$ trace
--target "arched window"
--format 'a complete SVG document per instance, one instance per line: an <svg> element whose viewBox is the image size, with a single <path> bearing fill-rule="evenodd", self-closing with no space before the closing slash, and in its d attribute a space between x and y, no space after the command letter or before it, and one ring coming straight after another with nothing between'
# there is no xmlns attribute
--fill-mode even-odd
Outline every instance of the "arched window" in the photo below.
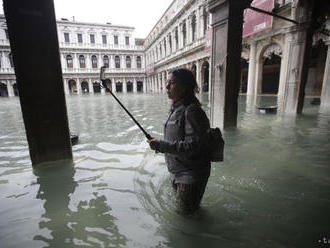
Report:
<svg viewBox="0 0 330 248"><path fill-rule="evenodd" d="M103 63L105 67L109 68L109 58L106 54L103 58Z"/></svg>
<svg viewBox="0 0 330 248"><path fill-rule="evenodd" d="M126 68L131 68L131 57L130 56L126 56Z"/></svg>
<svg viewBox="0 0 330 248"><path fill-rule="evenodd" d="M120 58L117 54L117 56L115 56L115 68L120 68Z"/></svg>
<svg viewBox="0 0 330 248"><path fill-rule="evenodd" d="M67 64L67 68L73 68L73 60L71 55L67 55L66 58Z"/></svg>
<svg viewBox="0 0 330 248"><path fill-rule="evenodd" d="M80 68L85 68L86 67L85 62L85 57L82 55L80 55L79 58Z"/></svg>
<svg viewBox="0 0 330 248"><path fill-rule="evenodd" d="M136 61L137 64L137 68L141 68L142 67L141 58L140 56L137 56Z"/></svg>
<svg viewBox="0 0 330 248"><path fill-rule="evenodd" d="M191 22L192 34L192 41L195 41L196 37L196 16L194 15L193 14Z"/></svg>
<svg viewBox="0 0 330 248"><path fill-rule="evenodd" d="M13 58L11 53L9 53L8 56L11 68L12 67L13 68L14 67Z"/></svg>
<svg viewBox="0 0 330 248"><path fill-rule="evenodd" d="M97 56L96 55L92 55L91 59L92 63L92 68L97 68L98 67L97 62Z"/></svg>

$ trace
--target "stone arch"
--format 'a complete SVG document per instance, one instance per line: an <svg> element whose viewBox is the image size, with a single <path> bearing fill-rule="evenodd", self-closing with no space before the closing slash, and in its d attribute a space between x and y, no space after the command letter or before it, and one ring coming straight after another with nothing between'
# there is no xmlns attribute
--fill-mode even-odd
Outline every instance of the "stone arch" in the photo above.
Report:
<svg viewBox="0 0 330 248"><path fill-rule="evenodd" d="M77 82L73 79L71 79L68 81L68 85L70 94L77 94L78 90L77 86Z"/></svg>
<svg viewBox="0 0 330 248"><path fill-rule="evenodd" d="M137 81L137 92L142 92L143 90L143 82L141 81Z"/></svg>
<svg viewBox="0 0 330 248"><path fill-rule="evenodd" d="M201 83L202 88L202 92L208 92L209 90L209 78L210 72L209 74L210 66L208 61L204 61L202 64L201 68L201 72L202 84Z"/></svg>
<svg viewBox="0 0 330 248"><path fill-rule="evenodd" d="M256 77L257 86L256 84L257 89L256 94L278 94L280 83L281 66L282 58L281 60L283 50L281 44L273 40L272 42L264 44L259 50L257 54L257 72Z"/></svg>
<svg viewBox="0 0 330 248"><path fill-rule="evenodd" d="M123 83L119 81L117 81L115 85L116 89L116 92L123 92Z"/></svg>
<svg viewBox="0 0 330 248"><path fill-rule="evenodd" d="M94 93L101 93L101 86L99 82L95 81L94 81L93 85L93 89Z"/></svg>
<svg viewBox="0 0 330 248"><path fill-rule="evenodd" d="M89 86L87 81L85 80L84 79L81 83L81 90L83 94L85 94L89 93Z"/></svg>
<svg viewBox="0 0 330 248"><path fill-rule="evenodd" d="M133 82L129 81L127 81L126 86L127 92L133 92Z"/></svg>
<svg viewBox="0 0 330 248"><path fill-rule="evenodd" d="M7 97L8 95L8 90L7 85L3 83L0 81L0 97Z"/></svg>

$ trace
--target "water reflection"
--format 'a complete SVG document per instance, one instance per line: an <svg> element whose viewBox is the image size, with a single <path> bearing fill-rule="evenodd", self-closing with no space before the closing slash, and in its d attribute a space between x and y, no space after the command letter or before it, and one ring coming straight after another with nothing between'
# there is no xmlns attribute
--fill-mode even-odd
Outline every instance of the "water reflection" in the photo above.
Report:
<svg viewBox="0 0 330 248"><path fill-rule="evenodd" d="M44 242L50 247L67 247L80 246L103 247L121 247L125 246L127 240L125 236L120 233L115 223L116 218L111 215L112 208L107 204L106 196L96 193L93 194L93 199L78 202L74 207L70 206L71 197L78 185L74 178L75 174L74 166L71 162L63 162L35 168L34 172L37 177L37 181L39 188L36 198L44 201L43 207L45 211L42 215L39 224L39 228L42 234L35 235L33 239Z"/></svg>

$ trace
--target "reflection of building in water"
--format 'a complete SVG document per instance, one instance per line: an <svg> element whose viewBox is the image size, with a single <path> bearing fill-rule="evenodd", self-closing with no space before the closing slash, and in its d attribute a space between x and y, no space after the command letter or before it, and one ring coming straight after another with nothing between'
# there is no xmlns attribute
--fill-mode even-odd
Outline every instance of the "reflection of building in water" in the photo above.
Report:
<svg viewBox="0 0 330 248"><path fill-rule="evenodd" d="M57 22L63 74L66 94L102 93L99 81L99 68L103 65L109 66L106 72L110 78L112 89L117 92L159 92L164 91L166 79L170 70L180 67L185 67L191 69L195 75L201 92L208 92L210 88L211 43L210 16L206 0L174 0L158 21L144 40L134 39L134 28L107 24L82 23L73 21L63 20ZM302 71L298 68L289 68L292 55L298 58L303 54L303 46L292 48L298 31L296 24L283 20L263 15L257 18L258 13L251 10L246 10L243 37L241 88L241 92L251 96L263 94L270 94L277 95L280 102L293 95L289 78L296 78ZM309 63L309 73L305 91L308 96L319 97L329 86L322 84L330 81L329 76L324 73L329 72L330 56L327 52L330 41L329 37L317 32L314 36L312 56ZM0 75L0 96L17 95L14 85L15 79L4 17L0 17L1 64ZM300 21L299 4L294 0L270 0L262 1L254 0L255 7L263 8L290 19Z"/></svg>
<svg viewBox="0 0 330 248"><path fill-rule="evenodd" d="M63 247L84 246L97 247L95 246L110 247L122 247L126 245L127 239L124 235L120 233L119 229L115 224L115 217L111 215L111 208L107 202L107 198L103 195L94 194L92 199L78 202L79 203L70 203L71 197L74 193L78 184L74 179L74 169L72 164L66 164L62 165L57 165L53 167L41 168L34 170L38 177L39 190L36 198L44 200L44 213L39 224L40 230L46 230L50 232L46 236L44 231L34 237L34 240L38 240L46 243L50 247Z"/></svg>

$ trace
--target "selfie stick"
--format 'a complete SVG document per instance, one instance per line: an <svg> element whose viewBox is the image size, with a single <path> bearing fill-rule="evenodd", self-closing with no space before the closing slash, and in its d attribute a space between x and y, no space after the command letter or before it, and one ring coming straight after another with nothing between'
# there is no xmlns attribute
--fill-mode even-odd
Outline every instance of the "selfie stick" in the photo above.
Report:
<svg viewBox="0 0 330 248"><path fill-rule="evenodd" d="M112 92L112 90L110 90L110 93L120 105L131 118L144 134L148 140L149 140L153 139L150 134L148 134L138 122L132 115L125 107L120 101ZM100 79L104 88L107 88L107 83L110 83L110 80L105 78L105 66L102 66L100 72Z"/></svg>

